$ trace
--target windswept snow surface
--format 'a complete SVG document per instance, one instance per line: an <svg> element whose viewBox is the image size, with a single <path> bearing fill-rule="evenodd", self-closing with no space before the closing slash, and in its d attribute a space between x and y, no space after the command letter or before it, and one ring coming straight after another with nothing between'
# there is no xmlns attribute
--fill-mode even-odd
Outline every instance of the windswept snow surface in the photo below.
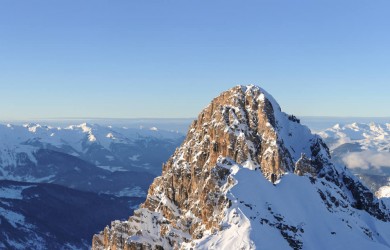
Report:
<svg viewBox="0 0 390 250"><path fill-rule="evenodd" d="M299 176L292 174L286 174L276 186L265 179L260 171L255 171L236 164L232 166L224 166L231 169L231 174L234 178L235 184L232 188L225 190L228 198L232 201L231 207L227 209L221 231L216 234L209 233L201 239L194 241L196 249L291 249L286 238L290 238L297 247L301 246L305 249L390 249L390 223L378 220L361 210L357 210L346 204L341 204L330 212L318 192L328 193L337 199L343 200L337 187L323 179L314 182L307 176ZM183 245L188 249L194 245ZM377 232L381 232L380 236Z"/></svg>

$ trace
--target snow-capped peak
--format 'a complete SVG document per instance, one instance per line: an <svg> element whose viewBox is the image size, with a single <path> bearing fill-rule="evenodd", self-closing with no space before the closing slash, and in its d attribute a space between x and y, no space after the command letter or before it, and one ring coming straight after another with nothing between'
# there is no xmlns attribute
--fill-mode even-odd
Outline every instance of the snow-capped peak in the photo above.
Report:
<svg viewBox="0 0 390 250"><path fill-rule="evenodd" d="M84 133L88 133L92 131L91 125L90 127L89 124L85 123L83 123L77 126L80 127Z"/></svg>
<svg viewBox="0 0 390 250"><path fill-rule="evenodd" d="M158 131L158 128L156 127L151 127L150 130L153 131Z"/></svg>
<svg viewBox="0 0 390 250"><path fill-rule="evenodd" d="M341 125L338 123L336 124L332 127L332 128L336 130L340 130L341 129Z"/></svg>
<svg viewBox="0 0 390 250"><path fill-rule="evenodd" d="M37 129L41 128L42 126L40 124L30 123L29 124L25 124L22 126L29 129L27 130L33 133L36 133Z"/></svg>
<svg viewBox="0 0 390 250"><path fill-rule="evenodd" d="M127 248L164 249L303 249L326 249L364 247L379 249L390 246L390 215L385 205L374 198L373 194L345 169L335 166L331 163L328 149L319 136L313 135L307 127L301 125L298 117L283 113L273 97L256 85L237 86L220 94L203 110L192 124L185 140L163 167L162 176L155 179L149 190L147 199L128 221L113 223L93 239L93 249L123 249Z"/></svg>
<svg viewBox="0 0 390 250"><path fill-rule="evenodd" d="M107 134L106 137L111 139L115 139L115 135L114 137L113 132L112 134L111 132Z"/></svg>

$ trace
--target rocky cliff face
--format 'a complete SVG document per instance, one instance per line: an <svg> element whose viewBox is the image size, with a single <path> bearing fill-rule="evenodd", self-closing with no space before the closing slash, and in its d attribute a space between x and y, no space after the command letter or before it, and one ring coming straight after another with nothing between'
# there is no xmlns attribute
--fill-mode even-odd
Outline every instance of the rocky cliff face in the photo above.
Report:
<svg viewBox="0 0 390 250"><path fill-rule="evenodd" d="M319 137L311 134L308 128L301 125L296 117L285 114L273 98L258 86L236 86L217 97L203 110L192 124L185 140L163 167L163 174L155 179L149 190L147 199L128 221L116 221L93 238L93 249L166 249L211 248L221 249L226 245L231 247L239 241L237 247L247 249L259 247L262 231L272 227L290 248L301 249L307 240L307 245L311 244L303 235L303 226L292 225L282 214L276 215L272 202L274 198L265 198L283 183L295 182L295 177L287 177L295 172L305 185L311 185L313 190L317 190L315 198L331 213L336 212L346 214L359 210L367 213L377 221L389 221L389 213L381 202L376 200L370 192L347 172L334 166L330 162L329 150ZM241 232L240 236L232 236L230 232Z"/></svg>

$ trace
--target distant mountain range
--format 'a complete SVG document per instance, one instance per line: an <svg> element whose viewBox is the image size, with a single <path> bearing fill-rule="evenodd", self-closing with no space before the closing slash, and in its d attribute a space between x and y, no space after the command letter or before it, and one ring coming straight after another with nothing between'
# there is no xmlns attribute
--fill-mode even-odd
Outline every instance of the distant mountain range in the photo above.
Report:
<svg viewBox="0 0 390 250"><path fill-rule="evenodd" d="M96 192L109 193L121 196L144 196L147 188L155 176L161 173L162 164L180 144L184 138L182 134L175 132L161 131L156 128L144 129L115 128L110 126L93 125L84 123L79 125L74 125L63 128L46 126L35 124L26 124L22 126L9 125L0 125L0 179L20 181L54 183L81 190Z"/></svg>
<svg viewBox="0 0 390 250"><path fill-rule="evenodd" d="M155 127L147 128L131 128L106 126L83 123L84 124L59 127L36 124L12 125L0 125L0 249L89 249L92 235L113 220L126 218L143 201L149 186L157 175L161 173L162 165L181 143L184 138L181 133L161 130Z"/></svg>
<svg viewBox="0 0 390 250"><path fill-rule="evenodd" d="M354 173L359 176L373 192L377 192L383 186L390 186L390 123L379 124L377 123L353 123L343 125L337 124L318 133L324 140L330 148L333 161L339 165L346 166Z"/></svg>

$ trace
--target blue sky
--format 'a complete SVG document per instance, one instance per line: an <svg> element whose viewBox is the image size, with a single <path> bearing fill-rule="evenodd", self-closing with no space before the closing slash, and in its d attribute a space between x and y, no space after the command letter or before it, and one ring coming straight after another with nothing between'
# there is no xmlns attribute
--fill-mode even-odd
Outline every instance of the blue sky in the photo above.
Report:
<svg viewBox="0 0 390 250"><path fill-rule="evenodd" d="M193 117L219 93L235 85L253 83L261 86L276 98L284 111L301 116L390 116L390 2L386 0L298 0L238 1L220 0L194 1L142 0L136 1L122 0L108 1L94 0L38 1L0 0L0 120L72 117L94 117L127 118L152 117Z"/></svg>

